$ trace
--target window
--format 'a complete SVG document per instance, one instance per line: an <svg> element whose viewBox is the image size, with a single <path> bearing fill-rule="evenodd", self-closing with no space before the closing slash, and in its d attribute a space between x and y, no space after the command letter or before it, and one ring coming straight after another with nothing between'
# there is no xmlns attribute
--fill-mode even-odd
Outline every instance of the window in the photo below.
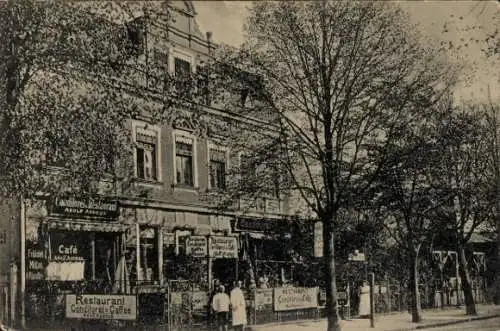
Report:
<svg viewBox="0 0 500 331"><path fill-rule="evenodd" d="M176 81L176 90L180 93L184 94L190 91L191 87L189 86L190 82L191 70L191 66L190 62L183 60L179 58L175 58L174 62L174 66Z"/></svg>
<svg viewBox="0 0 500 331"><path fill-rule="evenodd" d="M182 185L190 186L194 186L193 165L193 143L184 140L182 141L176 141L176 145L175 149L176 155L176 183Z"/></svg>
<svg viewBox="0 0 500 331"><path fill-rule="evenodd" d="M141 133L137 133L136 138L137 151L136 153L137 177L142 179L149 180L157 180L156 167L156 149L156 137L152 137Z"/></svg>
<svg viewBox="0 0 500 331"><path fill-rule="evenodd" d="M7 230L4 228L0 228L0 244L6 244L7 242Z"/></svg>
<svg viewBox="0 0 500 331"><path fill-rule="evenodd" d="M197 69L198 76L197 85L198 94L200 98L200 102L205 105L209 106L211 103L211 96L209 86L209 73L207 68L206 67L198 66Z"/></svg>
<svg viewBox="0 0 500 331"><path fill-rule="evenodd" d="M161 181L161 174L158 160L160 160L160 145L159 134L160 130L158 127L134 121L133 124L133 136L135 143L135 155L136 177L148 181Z"/></svg>
<svg viewBox="0 0 500 331"><path fill-rule="evenodd" d="M190 75L191 73L191 64L187 61L183 60L179 58L175 58L174 67L175 65L175 75L179 77L186 77Z"/></svg>
<svg viewBox="0 0 500 331"><path fill-rule="evenodd" d="M210 188L222 190L226 189L226 152L220 150L214 149L210 149L209 171L210 181Z"/></svg>
<svg viewBox="0 0 500 331"><path fill-rule="evenodd" d="M126 49L130 54L137 55L143 54L144 50L144 21L142 17L139 17L130 22L125 24L127 36L126 45Z"/></svg>
<svg viewBox="0 0 500 331"><path fill-rule="evenodd" d="M159 269L157 268L158 264L158 229L152 227L142 226L140 228L140 257L141 267L139 279L142 279L143 281L150 282L158 280Z"/></svg>

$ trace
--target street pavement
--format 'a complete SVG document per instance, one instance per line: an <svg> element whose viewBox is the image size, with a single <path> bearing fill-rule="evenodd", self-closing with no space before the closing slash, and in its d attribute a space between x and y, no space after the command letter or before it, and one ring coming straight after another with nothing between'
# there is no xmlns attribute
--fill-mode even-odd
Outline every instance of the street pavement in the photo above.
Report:
<svg viewBox="0 0 500 331"><path fill-rule="evenodd" d="M442 328L437 329L437 328L430 330L449 331L496 331L500 330L500 318L493 318L495 319L490 319L464 323L454 325Z"/></svg>
<svg viewBox="0 0 500 331"><path fill-rule="evenodd" d="M463 330L459 327L465 327L469 324L479 326L484 322L487 328L489 321L495 317L500 317L500 307L491 305L477 305L478 316L470 318L465 315L464 309L449 308L441 310L442 309L425 310L422 312L423 322L416 324L411 322L411 316L408 312L383 315L377 315L375 318L375 327L371 329L369 319L361 319L345 320L341 322L342 331L359 331L363 330L384 331L403 331L410 330L434 328L434 330L444 330L449 327L451 328L445 330ZM252 331L278 331L286 329L286 331L321 331L326 330L327 321L323 319L318 321L307 321L288 324L278 324L258 325L250 327ZM497 329L494 328L495 324L485 330L500 330L500 324L497 319L492 322L496 322Z"/></svg>

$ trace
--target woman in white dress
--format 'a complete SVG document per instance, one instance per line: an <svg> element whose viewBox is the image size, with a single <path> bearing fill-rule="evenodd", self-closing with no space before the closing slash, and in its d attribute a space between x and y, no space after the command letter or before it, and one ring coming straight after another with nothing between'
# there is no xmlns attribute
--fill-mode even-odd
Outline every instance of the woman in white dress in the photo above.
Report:
<svg viewBox="0 0 500 331"><path fill-rule="evenodd" d="M360 290L359 311L359 316L361 317L365 317L370 315L370 287L366 280Z"/></svg>

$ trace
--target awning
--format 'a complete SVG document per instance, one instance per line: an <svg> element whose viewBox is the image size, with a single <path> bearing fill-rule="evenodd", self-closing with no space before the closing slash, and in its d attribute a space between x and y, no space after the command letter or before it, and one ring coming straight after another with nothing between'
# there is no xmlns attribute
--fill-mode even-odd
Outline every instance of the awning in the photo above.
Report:
<svg viewBox="0 0 500 331"><path fill-rule="evenodd" d="M64 220L59 220L51 219L47 221L49 230L50 229L64 230L71 231L76 231L99 232L123 232L127 230L129 226L124 224L118 223L104 222L86 221Z"/></svg>

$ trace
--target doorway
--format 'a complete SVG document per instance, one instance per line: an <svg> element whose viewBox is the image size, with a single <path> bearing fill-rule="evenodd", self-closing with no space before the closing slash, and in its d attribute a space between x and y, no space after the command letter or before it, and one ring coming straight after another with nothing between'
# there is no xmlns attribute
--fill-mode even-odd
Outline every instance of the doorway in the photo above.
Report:
<svg viewBox="0 0 500 331"><path fill-rule="evenodd" d="M212 273L214 281L216 279L220 281L220 283L226 286L226 288L233 288L233 282L236 281L236 259L214 259L212 265Z"/></svg>

